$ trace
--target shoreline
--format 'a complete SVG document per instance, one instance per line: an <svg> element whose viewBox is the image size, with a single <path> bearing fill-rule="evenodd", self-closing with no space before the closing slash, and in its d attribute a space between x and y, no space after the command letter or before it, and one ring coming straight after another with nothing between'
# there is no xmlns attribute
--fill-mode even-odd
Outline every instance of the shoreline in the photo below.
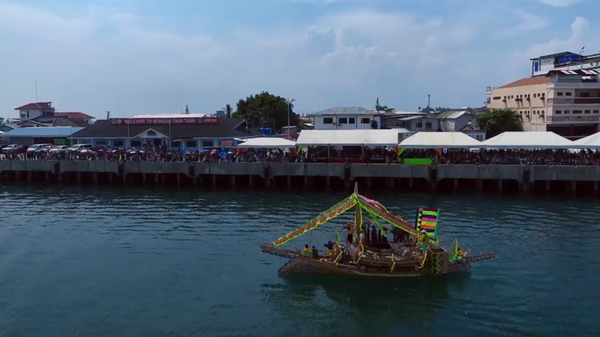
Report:
<svg viewBox="0 0 600 337"><path fill-rule="evenodd" d="M0 182L34 182L103 185L180 187L239 188L285 190L350 190L356 181L361 188L384 191L447 192L473 191L478 192L505 192L522 194L539 193L556 193L576 195L599 195L600 166L546 166L524 165L410 165L397 164L328 163L218 163L196 162L128 162L106 161L47 161L25 160L0 160Z"/></svg>

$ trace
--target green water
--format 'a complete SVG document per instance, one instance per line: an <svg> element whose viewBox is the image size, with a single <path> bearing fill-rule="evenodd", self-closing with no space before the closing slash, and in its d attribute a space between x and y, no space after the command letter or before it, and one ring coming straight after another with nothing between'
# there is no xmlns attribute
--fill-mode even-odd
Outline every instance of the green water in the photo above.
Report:
<svg viewBox="0 0 600 337"><path fill-rule="evenodd" d="M598 336L600 261L597 250L600 234L597 220L600 208L598 201L554 199L545 200L474 196L443 196L365 193L410 220L418 206L441 207L440 234L448 245L455 237L472 252L497 251L498 259L477 263L470 274L407 280L371 280L328 277L278 277L277 270L286 260L260 253L258 244L272 241L343 198L344 194L178 191L0 186L0 336L287 336L475 336ZM342 219L294 242L298 247L308 243L318 246L333 238L333 230L341 228Z"/></svg>

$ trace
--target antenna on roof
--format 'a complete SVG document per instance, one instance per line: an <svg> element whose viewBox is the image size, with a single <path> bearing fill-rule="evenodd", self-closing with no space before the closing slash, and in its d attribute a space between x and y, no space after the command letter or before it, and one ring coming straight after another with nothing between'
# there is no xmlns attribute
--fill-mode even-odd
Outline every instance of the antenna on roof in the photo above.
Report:
<svg viewBox="0 0 600 337"><path fill-rule="evenodd" d="M185 113L188 114L189 114L189 109L187 104L186 106Z"/></svg>
<svg viewBox="0 0 600 337"><path fill-rule="evenodd" d="M106 119L109 120L110 118L110 111L106 111Z"/></svg>

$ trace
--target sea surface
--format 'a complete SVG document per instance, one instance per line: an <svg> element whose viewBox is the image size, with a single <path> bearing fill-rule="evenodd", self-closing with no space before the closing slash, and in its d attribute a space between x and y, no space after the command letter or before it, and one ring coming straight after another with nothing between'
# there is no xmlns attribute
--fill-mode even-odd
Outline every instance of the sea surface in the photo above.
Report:
<svg viewBox="0 0 600 337"><path fill-rule="evenodd" d="M334 277L278 277L277 270L286 260L261 253L258 244L271 242L346 196L342 193L219 191L187 191L148 189L18 186L0 186L0 337L135 336L285 337L424 336L513 336L600 336L600 259L599 255L600 229L600 200L533 197L383 194L372 191L362 192L412 221L417 206L441 207L440 234L448 248L455 238L472 253L497 251L498 259L478 262L469 274L402 280L353 279ZM342 228L342 218L293 242L298 248L307 243L320 247Z"/></svg>

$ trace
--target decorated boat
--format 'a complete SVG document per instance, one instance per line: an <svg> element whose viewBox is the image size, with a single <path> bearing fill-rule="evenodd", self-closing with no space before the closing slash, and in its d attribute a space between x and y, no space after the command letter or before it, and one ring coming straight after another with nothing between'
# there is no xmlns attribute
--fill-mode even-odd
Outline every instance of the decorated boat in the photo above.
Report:
<svg viewBox="0 0 600 337"><path fill-rule="evenodd" d="M418 208L414 225L390 212L380 203L359 194L357 184L351 195L320 214L301 227L283 236L271 244L261 244L261 250L265 253L290 259L280 270L280 274L329 274L370 277L414 277L430 275L441 275L469 271L471 267L471 263L496 257L495 253L468 255L455 240L449 251L439 246L438 225L440 210L433 208ZM313 246L305 245L303 250L282 248L281 246L314 230L354 208L354 220L345 225L346 235L343 241L338 231L335 232L335 241L325 242L326 251L323 255ZM370 217L369 222L362 218L364 213Z"/></svg>

